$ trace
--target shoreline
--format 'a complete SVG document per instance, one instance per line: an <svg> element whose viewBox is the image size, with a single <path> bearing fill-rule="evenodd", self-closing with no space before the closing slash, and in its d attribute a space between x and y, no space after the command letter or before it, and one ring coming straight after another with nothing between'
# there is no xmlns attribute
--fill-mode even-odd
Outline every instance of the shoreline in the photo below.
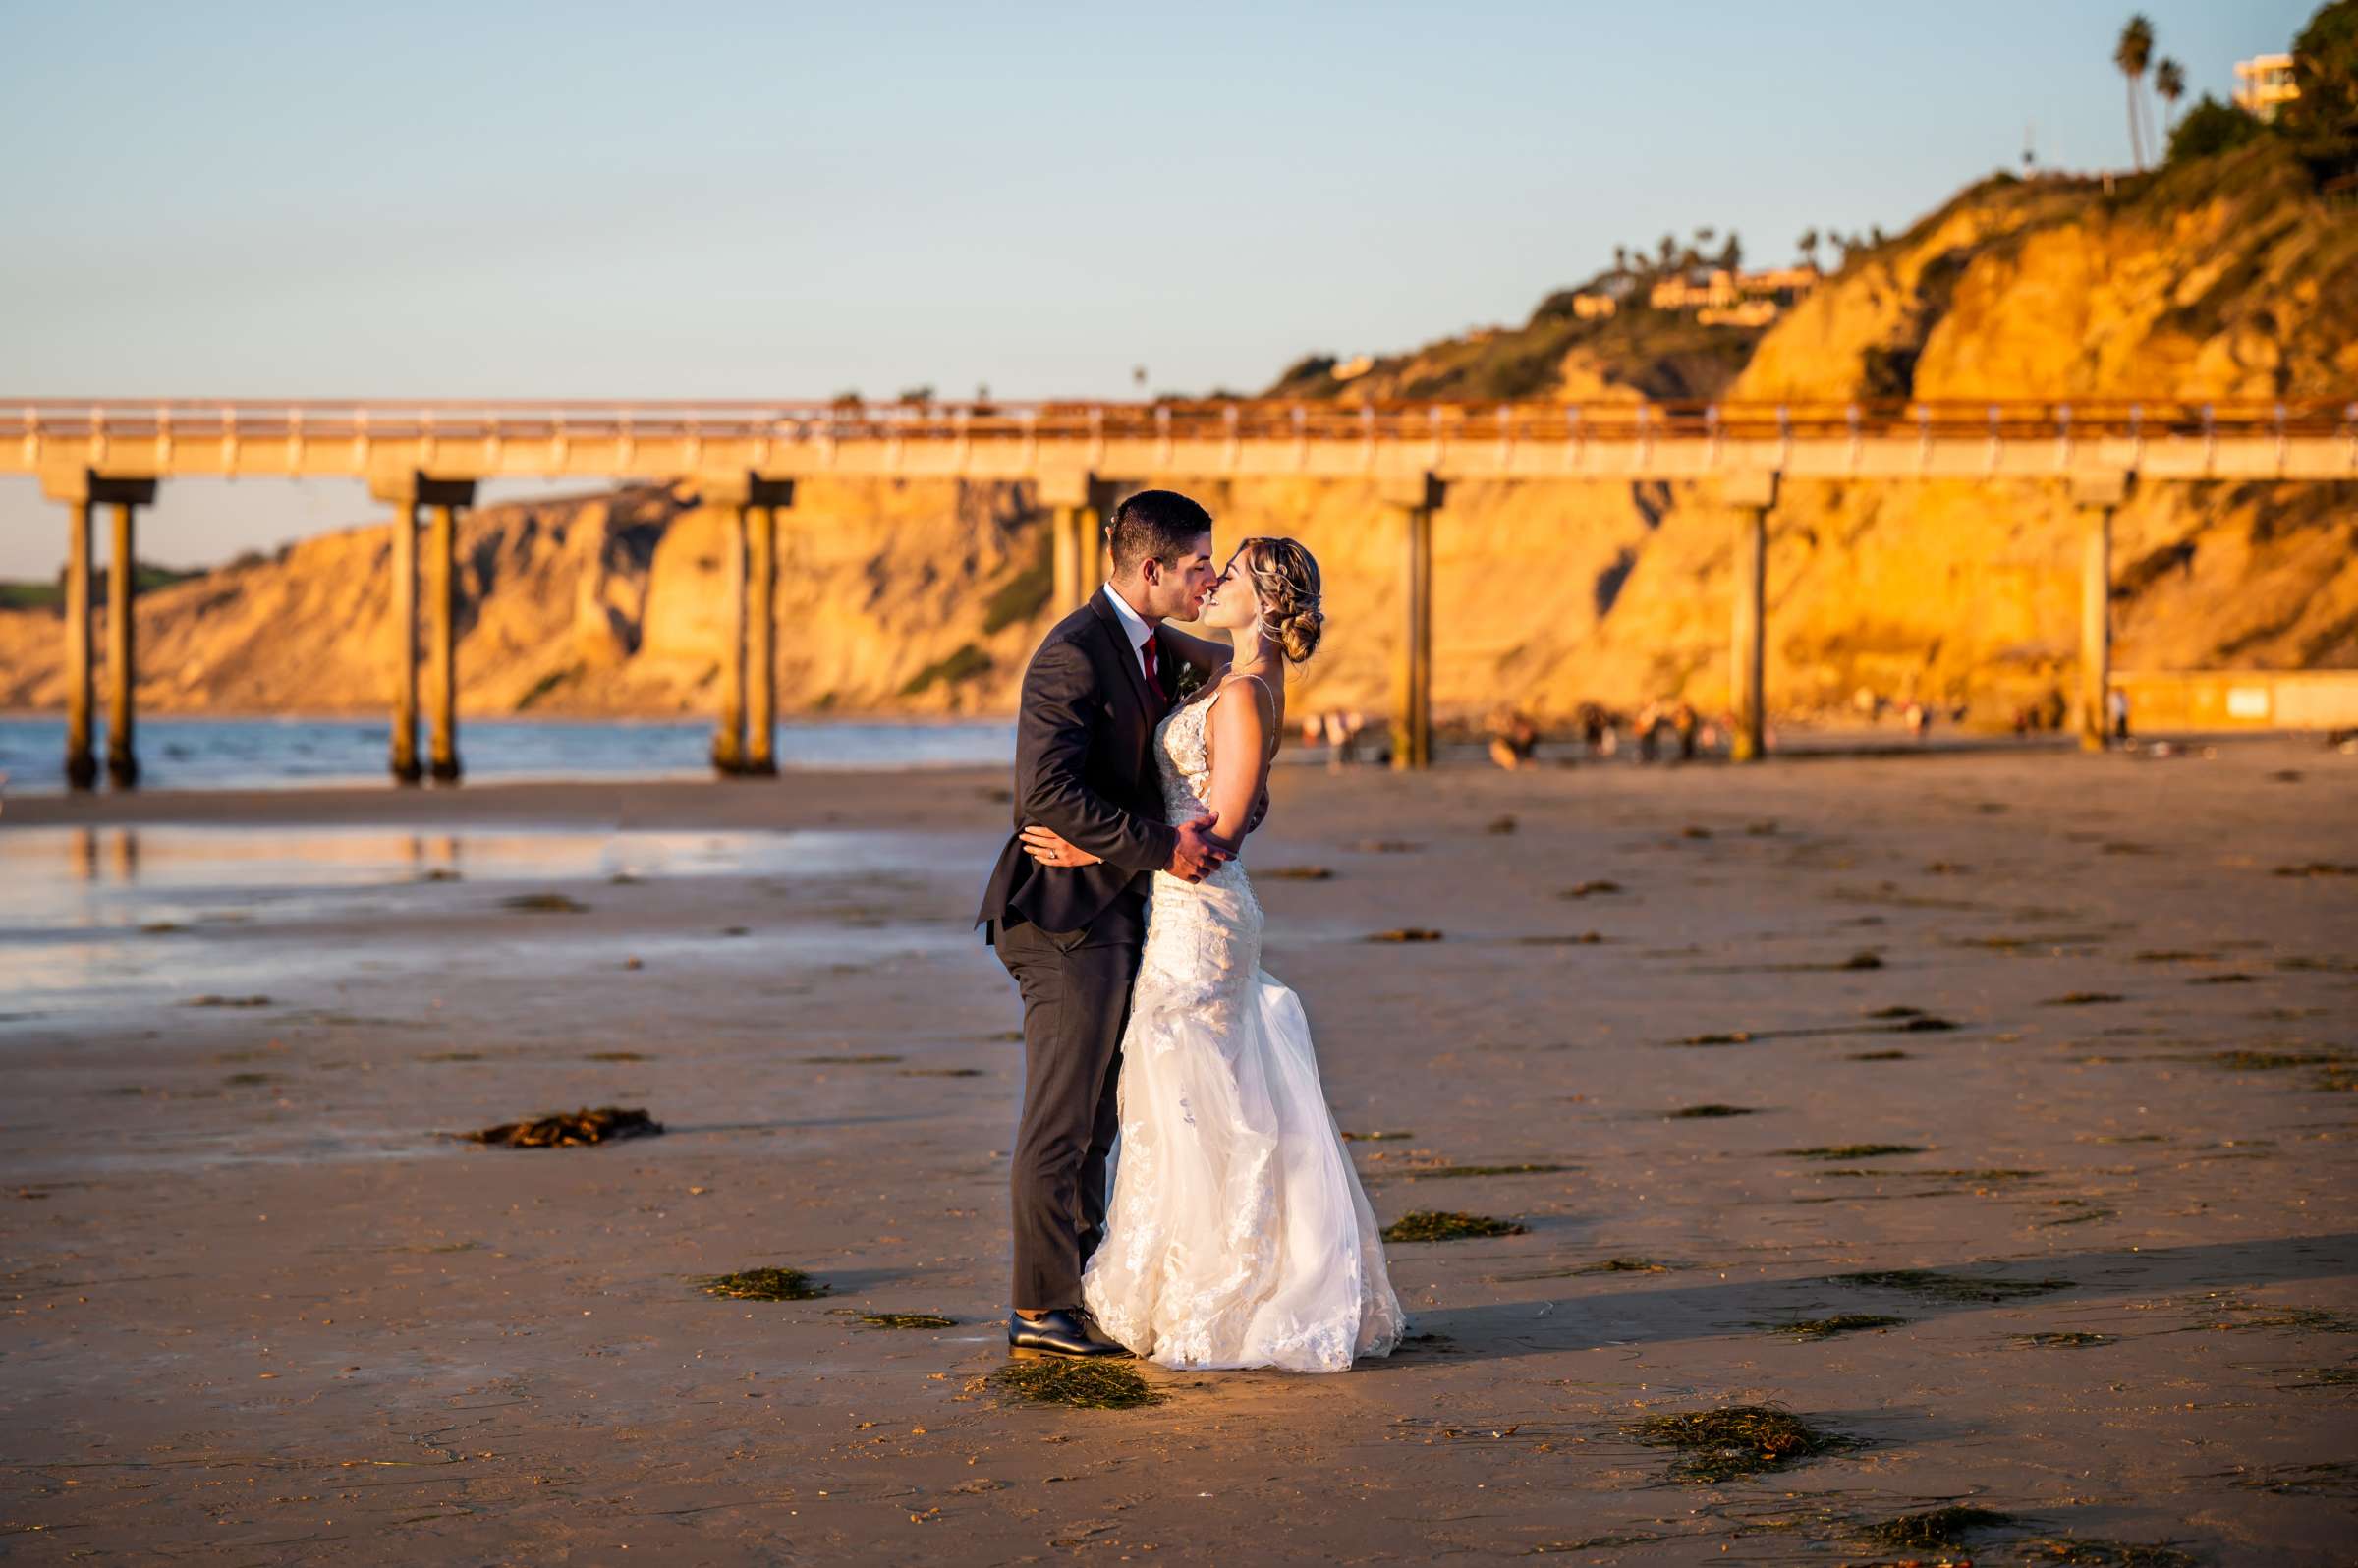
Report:
<svg viewBox="0 0 2358 1568"><path fill-rule="evenodd" d="M814 810L833 820L902 794L902 784L1004 794L1010 770L1006 763L917 762L885 767L859 764L787 766L770 778L725 778L691 770L584 777L511 776L471 780L456 786L414 785L341 778L257 785L70 792L49 784L27 794L0 789L0 834L12 827L195 822L262 824L287 820L350 822L461 822L475 815L512 823L539 811L560 821L603 822L652 809L680 826L710 822L790 825ZM2124 756L2127 753L2083 754L2069 735L1987 738L1960 736L1779 747L1746 772L1772 773L1778 763L1928 761L1949 758ZM1515 777L1641 772L1663 776L1735 767L1722 754L1644 764L1628 751L1611 757L1562 757L1546 754L1515 775L1496 768L1475 742L1441 748L1434 774ZM2171 733L2137 738L2139 747L2170 746L2176 758L2193 759L2267 747L2330 755L2322 734L2291 732ZM1332 772L1322 752L1291 746L1280 754L1276 777L1308 770ZM1380 780L1396 776L1382 764L1361 763L1339 770L1342 776Z"/></svg>

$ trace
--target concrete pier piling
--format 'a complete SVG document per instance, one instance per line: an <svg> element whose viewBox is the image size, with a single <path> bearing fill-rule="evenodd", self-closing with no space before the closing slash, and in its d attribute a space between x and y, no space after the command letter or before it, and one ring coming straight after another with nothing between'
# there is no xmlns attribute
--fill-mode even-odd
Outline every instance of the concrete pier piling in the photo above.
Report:
<svg viewBox="0 0 2358 1568"><path fill-rule="evenodd" d="M1399 770L1427 769L1432 762L1432 533L1434 513L1444 504L1445 484L1432 473L1382 483L1379 500L1398 515L1402 550L1403 614L1400 644L1395 658L1392 765Z"/></svg>
<svg viewBox="0 0 2358 1568"><path fill-rule="evenodd" d="M1050 517L1051 591L1052 608L1059 611L1078 606L1086 596L1079 540L1084 509L1076 506L1058 506L1053 509Z"/></svg>
<svg viewBox="0 0 2358 1568"><path fill-rule="evenodd" d="M429 775L438 783L457 783L462 776L457 726L457 595L456 541L459 513L475 504L476 479L434 476L420 471L388 469L370 474L370 494L394 508L391 553L391 618L393 625L392 730L387 762L396 781L411 785ZM419 682L420 512L430 507L422 574L427 627L425 698L429 730L428 756L422 767L418 755Z"/></svg>
<svg viewBox="0 0 2358 1568"><path fill-rule="evenodd" d="M775 599L777 569L778 508L764 503L748 508L747 595L746 644L747 704L746 737L743 769L750 776L774 776L778 771L774 751L777 705L775 684L776 638Z"/></svg>
<svg viewBox="0 0 2358 1568"><path fill-rule="evenodd" d="M776 662L775 594L779 511L793 507L795 481L745 471L701 475L697 485L702 505L726 514L725 575L728 584L718 702L710 760L721 777L775 776Z"/></svg>
<svg viewBox="0 0 2358 1568"><path fill-rule="evenodd" d="M725 504L723 532L724 594L722 640L715 730L710 755L715 773L727 778L745 771L745 687L748 594L747 572L748 508L739 504Z"/></svg>
<svg viewBox="0 0 2358 1568"><path fill-rule="evenodd" d="M84 466L42 469L40 476L44 493L68 508L68 541L65 589L67 733L64 771L70 789L94 789L98 775L94 745L94 673L92 508L113 507L111 553L108 574L108 773L116 788L135 788L139 773L135 742L136 643L134 602L136 587L136 508L153 504L157 481L150 476L102 473Z"/></svg>
<svg viewBox="0 0 2358 1568"><path fill-rule="evenodd" d="M2111 526L2114 512L2126 499L2134 478L2124 471L2076 474L2072 480L2072 497L2082 517L2082 549L2080 668L2077 724L2082 750L2100 753L2105 748L2108 734L2107 705L2111 683L2109 622Z"/></svg>
<svg viewBox="0 0 2358 1568"><path fill-rule="evenodd" d="M419 684L418 665L420 647L418 631L419 588L418 540L419 509L413 501L396 501L392 530L391 568L393 576L391 612L394 645L392 680L392 723L389 759L389 770L398 783L412 786L421 781L424 772L418 752Z"/></svg>
<svg viewBox="0 0 2358 1568"><path fill-rule="evenodd" d="M1106 573L1103 528L1113 497L1113 485L1088 470L1061 470L1044 473L1038 483L1037 500L1050 510L1051 610L1056 616L1080 606L1096 588Z"/></svg>
<svg viewBox="0 0 2358 1568"><path fill-rule="evenodd" d="M428 775L437 783L458 783L463 773L458 752L456 618L457 614L456 536L459 506L447 501L434 505L428 536L430 657L428 693L431 704Z"/></svg>
<svg viewBox="0 0 2358 1568"><path fill-rule="evenodd" d="M90 506L86 499L69 500L69 535L64 587L65 604L67 733L64 770L70 788L84 791L94 788L98 772L93 748L92 626Z"/></svg>
<svg viewBox="0 0 2358 1568"><path fill-rule="evenodd" d="M1766 756L1766 576L1768 515L1777 498L1779 476L1772 470L1732 475L1724 483L1723 499L1738 510L1733 552L1730 662L1731 759L1740 762L1758 761Z"/></svg>
<svg viewBox="0 0 2358 1568"><path fill-rule="evenodd" d="M134 708L136 678L136 623L133 605L136 588L136 532L134 504L120 499L112 503L113 521L108 577L107 752L106 764L110 784L119 789L135 788L139 780Z"/></svg>

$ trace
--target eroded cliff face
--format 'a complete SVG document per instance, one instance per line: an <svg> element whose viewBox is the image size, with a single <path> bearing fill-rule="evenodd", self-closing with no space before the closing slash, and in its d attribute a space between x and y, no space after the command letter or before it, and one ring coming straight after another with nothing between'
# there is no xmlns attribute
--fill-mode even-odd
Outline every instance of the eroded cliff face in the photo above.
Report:
<svg viewBox="0 0 2358 1568"><path fill-rule="evenodd" d="M2313 398L2358 394L2358 211L2322 204L2280 150L2265 144L2104 193L2088 183L1996 181L1971 191L1825 283L1766 335L1730 395L1747 398ZM1893 699L1963 700L1990 723L2070 681L2077 640L2078 523L2059 484L1788 484L1771 521L1768 699L1783 713L1841 706L1860 686ZM1733 519L1707 494L1669 485L1463 485L1453 490L1436 530L1436 700L1444 715L1475 716L1511 701L1544 714L1680 695L1710 709L1725 702ZM1025 485L809 482L781 523L779 694L788 712L1008 712L1024 661L1050 618L1043 520ZM477 713L662 714L710 708L724 644L723 519L660 489L484 510L465 519L460 546L462 707ZM2124 669L2358 667L2358 486L2149 485L2115 518L2115 659ZM382 524L306 540L275 561L225 570L140 597L141 705L148 711L374 711L390 691L389 534ZM1362 486L1289 480L1205 486L1174 479L1211 504L1227 542L1258 532L1300 536L1321 560L1331 626L1322 654L1300 674L1296 704L1383 708L1400 607L1396 526ZM0 706L60 706L62 639L54 613L0 612ZM1586 362L1563 366L1557 396L1628 393Z"/></svg>

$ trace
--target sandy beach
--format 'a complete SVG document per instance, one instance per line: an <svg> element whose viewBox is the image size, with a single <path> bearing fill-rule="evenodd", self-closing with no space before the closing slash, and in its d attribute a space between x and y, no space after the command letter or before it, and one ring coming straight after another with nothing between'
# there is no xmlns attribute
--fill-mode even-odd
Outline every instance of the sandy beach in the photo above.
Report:
<svg viewBox="0 0 2358 1568"><path fill-rule="evenodd" d="M1333 1377L1144 1372L1164 1402L1136 1410L1041 1409L1004 1391L1005 1161L1021 1078L1012 988L966 923L1008 809L999 773L816 774L759 784L557 785L9 800L0 820L0 1262L11 1318L0 1354L0 1557L45 1561L667 1563L1565 1560L1598 1563L2347 1562L2358 1493L2358 1227L2351 1219L2358 1000L2358 759L2290 739L2167 757L1984 753L1727 766L1277 772L1273 819L1246 856L1271 922L1266 965L1305 998L1337 1118L1352 1143L1380 1218L1446 1209L1518 1222L1521 1233L1390 1249L1417 1336L1396 1356ZM1650 1416L1777 1404L1820 1427L1831 1446L1790 1467L1699 1482L1631 1429ZM490 1149L441 1136L550 1109L644 1106L666 1132L588 1149ZM830 1293L791 1304L714 1299L698 1278L769 1264L804 1269ZM1954 1541L1911 1548L1877 1524L1953 1505ZM939 1314L949 1328L874 1327L879 1314Z"/></svg>

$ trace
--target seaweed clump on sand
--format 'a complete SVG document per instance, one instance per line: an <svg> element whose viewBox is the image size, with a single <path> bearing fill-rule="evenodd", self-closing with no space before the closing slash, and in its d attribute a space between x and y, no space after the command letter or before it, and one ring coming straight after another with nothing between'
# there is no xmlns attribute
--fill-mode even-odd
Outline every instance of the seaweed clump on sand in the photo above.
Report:
<svg viewBox="0 0 2358 1568"><path fill-rule="evenodd" d="M2349 1065L2350 1058L2339 1052L2274 1051L2248 1049L2232 1049L2213 1053L2202 1059L2226 1070L2238 1072L2273 1071L2311 1066L2337 1067Z"/></svg>
<svg viewBox="0 0 2358 1568"><path fill-rule="evenodd" d="M1256 873L1259 880L1323 881L1332 879L1335 873L1330 868L1314 865L1301 865L1265 868Z"/></svg>
<svg viewBox="0 0 2358 1568"><path fill-rule="evenodd" d="M1435 929L1412 926L1372 933L1363 939L1372 943L1430 943L1443 940L1443 933Z"/></svg>
<svg viewBox="0 0 2358 1568"><path fill-rule="evenodd" d="M2072 1288L2073 1281L2056 1278L2028 1280L1989 1279L1922 1269L1903 1269L1860 1272L1831 1276L1831 1283L1871 1288L1899 1290L1931 1301L1957 1303L1993 1303Z"/></svg>
<svg viewBox="0 0 2358 1568"><path fill-rule="evenodd" d="M1667 1272L1681 1265L1642 1257L1613 1257L1567 1270L1572 1275L1582 1275L1615 1273L1658 1273Z"/></svg>
<svg viewBox="0 0 2358 1568"><path fill-rule="evenodd" d="M1160 1404L1168 1397L1154 1390L1135 1369L1115 1362L1093 1359L1044 1358L1013 1362L992 1375L990 1381L1023 1402L1088 1409L1125 1410Z"/></svg>
<svg viewBox="0 0 2358 1568"><path fill-rule="evenodd" d="M858 1320L871 1328L887 1330L937 1330L955 1326L955 1319L938 1314L916 1313L858 1314Z"/></svg>
<svg viewBox="0 0 2358 1568"><path fill-rule="evenodd" d="M2011 1343L2021 1348L2094 1348L2117 1343L2120 1337L2116 1335L2086 1331L2049 1331L2014 1336Z"/></svg>
<svg viewBox="0 0 2358 1568"><path fill-rule="evenodd" d="M1970 1505L1951 1505L1927 1511L1899 1515L1866 1525L1861 1534L1879 1546L1898 1550L1940 1548L1960 1544L1972 1534L2001 1530L2020 1530L2027 1522L2015 1515Z"/></svg>
<svg viewBox="0 0 2358 1568"><path fill-rule="evenodd" d="M480 1144L514 1148L544 1148L593 1145L630 1137L659 1135L664 1129L643 1109L607 1106L549 1114L497 1125L461 1135L464 1139Z"/></svg>
<svg viewBox="0 0 2358 1568"><path fill-rule="evenodd" d="M1925 1152L1925 1148L1915 1146L1865 1143L1839 1146L1825 1146L1781 1150L1785 1155L1816 1160L1847 1160Z"/></svg>
<svg viewBox="0 0 2358 1568"><path fill-rule="evenodd" d="M1754 1108L1712 1102L1685 1107L1666 1113L1666 1119L1715 1119L1745 1116L1758 1113Z"/></svg>
<svg viewBox="0 0 2358 1568"><path fill-rule="evenodd" d="M1575 1167L1550 1163L1525 1163L1501 1165L1444 1165L1422 1168L1406 1167L1395 1172L1413 1180L1421 1180L1456 1177L1490 1177L1563 1172Z"/></svg>
<svg viewBox="0 0 2358 1568"><path fill-rule="evenodd" d="M1383 1230L1382 1239L1389 1242L1410 1243L1498 1237L1525 1233L1527 1228L1520 1223L1462 1212L1418 1210L1409 1212Z"/></svg>
<svg viewBox="0 0 2358 1568"><path fill-rule="evenodd" d="M1624 1429L1629 1437L1646 1446L1676 1450L1671 1474L1680 1481L1710 1484L1788 1468L1812 1458L1857 1446L1856 1440L1818 1427L1780 1407L1744 1404L1707 1411L1650 1416Z"/></svg>
<svg viewBox="0 0 2358 1568"><path fill-rule="evenodd" d="M2047 1538L2019 1543L2014 1549L2022 1554L2019 1560L2026 1565L2056 1564L2068 1568L2196 1568L2201 1559L2164 1543L2126 1542L2098 1538Z"/></svg>
<svg viewBox="0 0 2358 1568"><path fill-rule="evenodd" d="M832 1287L812 1279L802 1271L788 1267L768 1266L702 1278L697 1282L706 1294L732 1300L762 1301L796 1301L814 1299L828 1294Z"/></svg>
<svg viewBox="0 0 2358 1568"><path fill-rule="evenodd" d="M548 913L579 914L589 912L589 906L563 893L551 892L539 892L513 896L501 899L501 906L510 910L527 913Z"/></svg>
<svg viewBox="0 0 2358 1568"><path fill-rule="evenodd" d="M1885 1329L1906 1324L1910 1319L1893 1316L1863 1314L1839 1314L1827 1316L1758 1325L1764 1330L1799 1341L1818 1341L1850 1332Z"/></svg>

